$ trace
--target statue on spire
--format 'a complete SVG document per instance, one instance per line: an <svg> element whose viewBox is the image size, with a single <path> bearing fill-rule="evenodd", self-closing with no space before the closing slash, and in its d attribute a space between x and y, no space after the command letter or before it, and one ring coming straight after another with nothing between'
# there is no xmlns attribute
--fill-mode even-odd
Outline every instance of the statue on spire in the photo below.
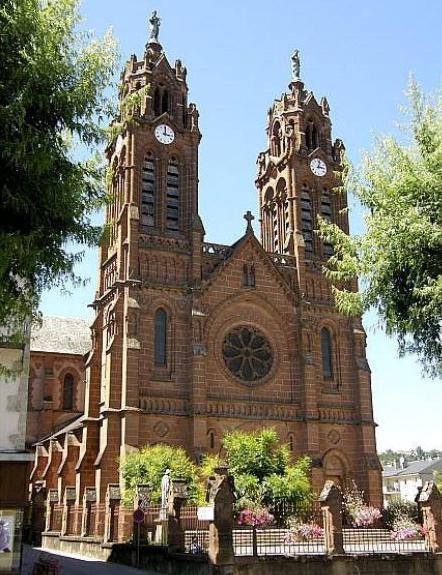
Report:
<svg viewBox="0 0 442 575"><path fill-rule="evenodd" d="M158 17L157 12L158 11L154 10L149 20L150 26L150 33L149 42L159 43L159 29L161 22L160 18Z"/></svg>
<svg viewBox="0 0 442 575"><path fill-rule="evenodd" d="M295 80L299 80L300 78L300 63L299 50L295 50L292 56L291 55L292 65L292 79Z"/></svg>

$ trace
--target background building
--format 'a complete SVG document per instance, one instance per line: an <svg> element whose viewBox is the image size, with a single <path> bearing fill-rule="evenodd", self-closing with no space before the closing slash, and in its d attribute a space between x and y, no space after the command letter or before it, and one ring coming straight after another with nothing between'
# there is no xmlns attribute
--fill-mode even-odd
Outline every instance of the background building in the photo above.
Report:
<svg viewBox="0 0 442 575"><path fill-rule="evenodd" d="M44 317L41 325L33 327L31 335L27 425L26 434L26 443L30 447L35 443L80 416L84 410L85 367L84 356L90 349L90 329L87 321L81 319L54 317Z"/></svg>
<svg viewBox="0 0 442 575"><path fill-rule="evenodd" d="M24 510L28 503L28 489L29 467L34 455L25 451L25 440L28 382L29 358L29 337L28 326L23 326L21 341L17 342L10 337L12 329L0 329L0 518L0 573L19 573L21 557L21 544Z"/></svg>
<svg viewBox="0 0 442 575"><path fill-rule="evenodd" d="M424 460L412 461L408 462L402 458L395 466L386 466L383 471L382 476L383 485L384 503L387 506L390 500L398 497L404 501L414 502L420 488L422 488L427 481L434 481L434 472L442 472L442 459Z"/></svg>

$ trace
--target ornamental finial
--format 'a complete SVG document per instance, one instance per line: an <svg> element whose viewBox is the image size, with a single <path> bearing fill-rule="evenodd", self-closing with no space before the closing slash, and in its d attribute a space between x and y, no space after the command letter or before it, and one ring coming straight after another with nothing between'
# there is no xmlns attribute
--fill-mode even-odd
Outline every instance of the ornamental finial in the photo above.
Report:
<svg viewBox="0 0 442 575"><path fill-rule="evenodd" d="M252 213L251 213L249 209L243 217L247 222L246 234L247 233L255 233L253 232L252 221L255 219Z"/></svg>
<svg viewBox="0 0 442 575"><path fill-rule="evenodd" d="M159 28L161 23L161 19L158 17L157 12L158 11L154 10L149 20L150 26L149 44L150 43L159 43Z"/></svg>
<svg viewBox="0 0 442 575"><path fill-rule="evenodd" d="M300 61L299 50L296 49L292 55L291 57L292 65L292 79L293 81L300 80Z"/></svg>

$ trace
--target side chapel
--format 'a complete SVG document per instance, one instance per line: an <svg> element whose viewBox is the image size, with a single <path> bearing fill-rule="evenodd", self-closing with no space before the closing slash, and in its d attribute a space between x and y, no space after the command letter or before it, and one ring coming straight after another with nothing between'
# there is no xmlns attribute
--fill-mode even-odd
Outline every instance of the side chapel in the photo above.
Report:
<svg viewBox="0 0 442 575"><path fill-rule="evenodd" d="M250 430L273 426L295 457L308 453L313 460L312 481L318 492L328 478L342 484L354 479L373 505L381 506L381 472L376 450L369 367L365 355L366 337L360 318L343 317L336 309L329 284L320 269L334 249L315 234L318 213L348 231L345 195L334 191L339 182L344 146L341 140L332 141L330 109L325 96L318 102L301 80L298 51L292 57L292 76L288 91L274 101L267 118L267 148L258 155L256 185L258 190L260 238L255 235L252 215L247 212L245 233L232 245L208 244L198 209L198 149L201 137L196 104L188 102L187 70L179 59L172 68L158 39L159 19L153 14L150 36L141 59L132 54L122 74L121 106L131 98L136 103L132 122L118 118L120 133L106 151L112 171L111 198L106 217L111 232L101 251L91 349L87 359L84 415L39 443L31 483L55 492L61 502L66 492L80 505L86 489L93 490L96 503L103 503L109 486L120 483L117 459L143 446L163 442L184 447L196 460L206 452L219 453L224 431L234 429Z"/></svg>

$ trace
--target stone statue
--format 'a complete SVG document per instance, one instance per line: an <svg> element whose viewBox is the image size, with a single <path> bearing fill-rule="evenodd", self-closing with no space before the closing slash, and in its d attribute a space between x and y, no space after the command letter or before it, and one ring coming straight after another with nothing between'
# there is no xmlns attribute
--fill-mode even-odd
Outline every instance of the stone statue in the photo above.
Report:
<svg viewBox="0 0 442 575"><path fill-rule="evenodd" d="M169 496L170 486L171 481L170 474L170 469L166 469L166 470L162 478L161 485L161 505L163 510L167 508Z"/></svg>
<svg viewBox="0 0 442 575"><path fill-rule="evenodd" d="M300 63L299 50L295 50L292 56L291 55L292 65L292 74L293 80L299 79L300 77Z"/></svg>
<svg viewBox="0 0 442 575"><path fill-rule="evenodd" d="M157 10L154 10L149 20L151 27L150 33L150 37L149 41L152 42L158 42L159 29L161 21L157 14Z"/></svg>

